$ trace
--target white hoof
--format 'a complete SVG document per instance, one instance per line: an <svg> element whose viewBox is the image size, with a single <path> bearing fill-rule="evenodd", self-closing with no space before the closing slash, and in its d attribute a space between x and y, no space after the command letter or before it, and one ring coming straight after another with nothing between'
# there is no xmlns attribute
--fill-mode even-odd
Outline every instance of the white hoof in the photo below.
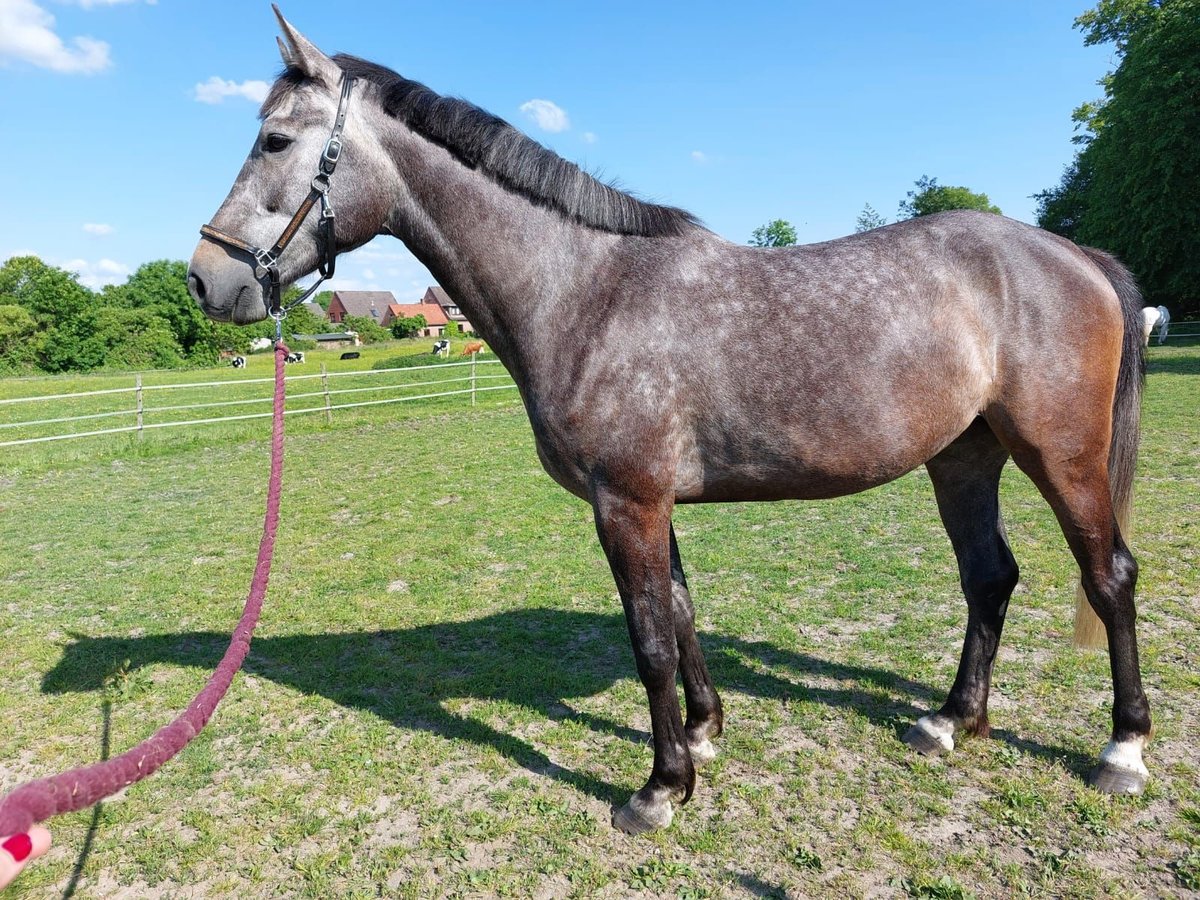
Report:
<svg viewBox="0 0 1200 900"><path fill-rule="evenodd" d="M712 761L717 756L717 750L710 740L706 738L695 744L689 744L688 747L694 766L698 768L706 765Z"/></svg>
<svg viewBox="0 0 1200 900"><path fill-rule="evenodd" d="M671 824L673 817L672 803L665 796L660 799L647 801L639 793L633 795L627 804L613 813L612 824L618 829L627 834L633 835L667 827Z"/></svg>
<svg viewBox="0 0 1200 900"><path fill-rule="evenodd" d="M953 751L955 745L953 740L954 724L944 718L932 715L921 717L903 737L904 742L924 755L938 755Z"/></svg>

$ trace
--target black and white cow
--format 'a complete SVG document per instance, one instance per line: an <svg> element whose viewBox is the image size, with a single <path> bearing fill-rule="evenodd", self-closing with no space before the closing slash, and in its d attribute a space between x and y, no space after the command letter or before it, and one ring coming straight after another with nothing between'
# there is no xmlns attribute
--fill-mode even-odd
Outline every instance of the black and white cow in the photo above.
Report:
<svg viewBox="0 0 1200 900"><path fill-rule="evenodd" d="M288 353L285 358L286 363L304 363L304 352L300 351Z"/></svg>
<svg viewBox="0 0 1200 900"><path fill-rule="evenodd" d="M239 355L232 358L231 363L232 367L236 369L241 369L246 367L246 361L245 357Z"/></svg>
<svg viewBox="0 0 1200 900"><path fill-rule="evenodd" d="M432 353L435 355L445 357L449 355L450 340L439 340L434 343Z"/></svg>

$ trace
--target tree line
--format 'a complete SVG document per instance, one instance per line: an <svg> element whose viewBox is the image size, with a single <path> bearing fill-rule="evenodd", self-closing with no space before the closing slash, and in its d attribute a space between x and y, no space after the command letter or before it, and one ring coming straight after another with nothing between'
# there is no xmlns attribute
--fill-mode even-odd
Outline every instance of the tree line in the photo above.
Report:
<svg viewBox="0 0 1200 900"><path fill-rule="evenodd" d="M125 283L94 291L79 283L76 275L31 256L12 257L0 267L0 374L26 374L123 369L175 368L214 365L223 349L246 353L253 338L274 336L274 322L268 321L246 327L214 322L202 313L187 291L187 262L160 259L140 266ZM328 324L303 307L292 310L285 321L288 334L309 334L327 330ZM284 298L298 296L298 289L292 288Z"/></svg>

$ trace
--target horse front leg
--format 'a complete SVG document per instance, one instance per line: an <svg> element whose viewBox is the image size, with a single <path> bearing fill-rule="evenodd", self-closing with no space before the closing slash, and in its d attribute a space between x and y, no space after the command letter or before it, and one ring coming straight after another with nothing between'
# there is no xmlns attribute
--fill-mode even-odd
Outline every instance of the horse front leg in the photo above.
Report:
<svg viewBox="0 0 1200 900"><path fill-rule="evenodd" d="M663 496L651 498L635 497L606 483L594 484L591 496L599 538L606 554L622 600L639 675L648 695L654 746L654 762L649 780L613 817L614 826L632 835L671 824L674 804L685 804L692 794L696 777L676 694L675 677L680 660L672 595L670 540L671 497Z"/></svg>

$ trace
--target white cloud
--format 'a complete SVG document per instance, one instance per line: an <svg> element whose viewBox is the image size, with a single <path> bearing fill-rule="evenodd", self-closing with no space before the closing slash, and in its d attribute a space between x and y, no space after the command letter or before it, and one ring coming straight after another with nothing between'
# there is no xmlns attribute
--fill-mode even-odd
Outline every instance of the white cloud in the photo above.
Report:
<svg viewBox="0 0 1200 900"><path fill-rule="evenodd" d="M521 105L519 109L529 119L534 122L543 130L554 133L566 131L570 128L570 124L567 112L551 101L542 99L533 99Z"/></svg>
<svg viewBox="0 0 1200 900"><path fill-rule="evenodd" d="M106 236L112 234L114 230L113 225L102 223L85 223L82 227L85 232L97 236Z"/></svg>
<svg viewBox="0 0 1200 900"><path fill-rule="evenodd" d="M109 259L104 258L94 263L81 259L70 260L62 264L62 268L77 275L79 283L93 290L98 290L107 284L120 284L127 280L132 271L128 265Z"/></svg>
<svg viewBox="0 0 1200 900"><path fill-rule="evenodd" d="M54 31L55 17L32 0L0 0L0 61L16 60L62 73L79 73L88 74L101 71L110 67L109 44L83 35L71 38L69 47Z"/></svg>
<svg viewBox="0 0 1200 900"><path fill-rule="evenodd" d="M242 97L256 103L263 103L271 89L267 82L259 80L248 80L240 83L223 79L217 76L212 76L205 82L197 84L194 89L194 96L197 101L210 104L221 104L226 97Z"/></svg>
<svg viewBox="0 0 1200 900"><path fill-rule="evenodd" d="M587 131L581 135L583 142L590 144L594 144L598 139L597 135L593 132Z"/></svg>
<svg viewBox="0 0 1200 900"><path fill-rule="evenodd" d="M698 164L706 164L709 160L708 156L703 152L699 150L693 150L690 155L691 159Z"/></svg>

